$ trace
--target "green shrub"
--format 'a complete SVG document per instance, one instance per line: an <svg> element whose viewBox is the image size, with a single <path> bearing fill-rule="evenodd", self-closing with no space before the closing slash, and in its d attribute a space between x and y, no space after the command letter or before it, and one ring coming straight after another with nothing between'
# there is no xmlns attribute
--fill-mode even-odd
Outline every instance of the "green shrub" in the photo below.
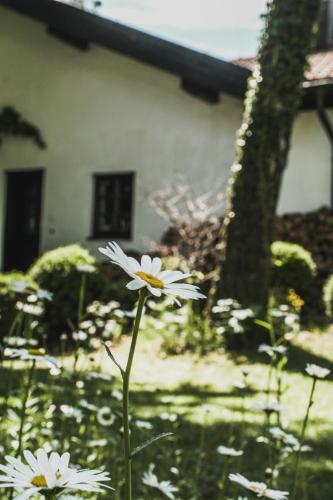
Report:
<svg viewBox="0 0 333 500"><path fill-rule="evenodd" d="M8 333L15 316L15 304L20 297L17 293L11 290L11 284L15 281L19 281L24 282L33 287L35 284L31 277L22 273L18 272L11 272L13 273L0 274L0 326L1 338Z"/></svg>
<svg viewBox="0 0 333 500"><path fill-rule="evenodd" d="M300 245L281 241L277 241L272 244L271 250L272 252L272 287L275 294L279 299L286 296L289 289L294 289L301 297L305 297L308 293L313 282L316 272L316 265L312 257L311 253L306 250Z"/></svg>
<svg viewBox="0 0 333 500"><path fill-rule="evenodd" d="M37 282L41 288L51 291L54 295L53 300L45 304L45 317L46 327L50 338L56 338L64 331L70 331L70 324L77 326L78 307L80 290L83 277L83 273L77 267L81 265L96 266L96 259L88 251L77 244L74 244L66 246L60 247L45 253L33 264L29 271L29 276ZM97 267L95 271L91 273L84 273L86 281L84 306L95 300L104 298L106 286L106 279Z"/></svg>
<svg viewBox="0 0 333 500"><path fill-rule="evenodd" d="M325 307L325 311L328 317L332 317L333 313L333 275L330 275L324 284L323 291L323 300Z"/></svg>

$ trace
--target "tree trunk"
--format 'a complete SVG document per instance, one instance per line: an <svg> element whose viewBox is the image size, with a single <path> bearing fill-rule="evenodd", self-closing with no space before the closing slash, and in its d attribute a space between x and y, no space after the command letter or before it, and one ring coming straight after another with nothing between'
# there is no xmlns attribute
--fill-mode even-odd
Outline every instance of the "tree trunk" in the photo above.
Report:
<svg viewBox="0 0 333 500"><path fill-rule="evenodd" d="M228 188L228 204L222 234L222 270L219 292L220 297L231 297L237 299L243 306L255 306L264 317L267 309L271 262L270 248L275 214L283 172L286 165L293 120L300 104L307 55L311 48L313 25L318 15L321 0L274 0L268 4L265 29L261 42L258 58L258 65L249 82L242 125L237 135L235 163L232 167Z"/></svg>

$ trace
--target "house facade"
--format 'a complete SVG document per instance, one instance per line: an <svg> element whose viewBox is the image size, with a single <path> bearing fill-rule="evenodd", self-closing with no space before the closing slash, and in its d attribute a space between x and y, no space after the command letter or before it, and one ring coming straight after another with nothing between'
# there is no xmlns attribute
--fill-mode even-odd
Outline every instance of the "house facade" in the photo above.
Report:
<svg viewBox="0 0 333 500"><path fill-rule="evenodd" d="M45 149L38 148L34 142L21 137L7 137L0 146L0 265L1 269L24 268L40 253L60 245L78 242L88 247L93 253L108 240L115 239L126 248L140 251L148 248L151 241L159 238L165 229L165 223L150 209L147 198L150 193L172 183L178 173L184 175L198 193L206 191L219 180L226 183L233 159L235 134L241 123L243 95L249 71L245 63L237 65L223 62L96 17L50 0L30 0L28 10L23 0L0 0L0 107L11 106L38 127L47 145ZM279 204L279 213L309 211L331 203L331 146L313 102L313 83L295 122L288 168L285 174ZM331 111L325 109L328 118L333 118Z"/></svg>

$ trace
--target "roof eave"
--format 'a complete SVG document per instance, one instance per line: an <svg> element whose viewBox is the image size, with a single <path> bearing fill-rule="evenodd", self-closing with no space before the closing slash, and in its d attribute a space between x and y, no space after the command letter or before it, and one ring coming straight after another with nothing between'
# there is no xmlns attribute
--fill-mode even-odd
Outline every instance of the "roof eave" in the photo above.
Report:
<svg viewBox="0 0 333 500"><path fill-rule="evenodd" d="M51 32L63 33L65 37L83 41L81 46L86 47L89 42L104 46L132 58L178 76L183 80L191 81L214 91L225 92L239 98L243 97L246 89L247 79L251 72L247 69L180 45L111 20L78 9L54 0L0 0L0 5L4 6L45 23Z"/></svg>

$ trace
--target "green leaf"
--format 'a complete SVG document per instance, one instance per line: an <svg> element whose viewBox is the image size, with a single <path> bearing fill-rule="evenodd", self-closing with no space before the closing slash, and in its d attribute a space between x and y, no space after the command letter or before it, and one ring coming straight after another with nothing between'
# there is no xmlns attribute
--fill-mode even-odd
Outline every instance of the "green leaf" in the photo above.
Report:
<svg viewBox="0 0 333 500"><path fill-rule="evenodd" d="M272 326L271 324L267 322L262 320L257 319L256 318L255 323L265 328L270 331L272 331Z"/></svg>
<svg viewBox="0 0 333 500"><path fill-rule="evenodd" d="M108 355L113 362L119 369L122 375L123 376L125 372L124 371L120 364L118 363L107 344L103 342L103 344L105 348Z"/></svg>
<svg viewBox="0 0 333 500"><path fill-rule="evenodd" d="M173 433L169 432L167 433L162 433L146 441L134 449L131 454L131 457L135 456L138 453L151 444L163 438L173 435Z"/></svg>

